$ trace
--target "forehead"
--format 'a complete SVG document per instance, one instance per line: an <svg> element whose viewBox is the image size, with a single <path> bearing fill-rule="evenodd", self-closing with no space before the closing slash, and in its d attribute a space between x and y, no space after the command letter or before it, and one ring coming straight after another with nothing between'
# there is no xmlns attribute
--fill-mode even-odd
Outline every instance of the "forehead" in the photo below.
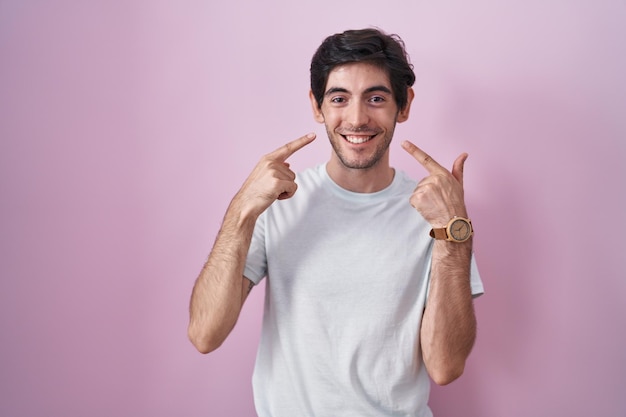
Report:
<svg viewBox="0 0 626 417"><path fill-rule="evenodd" d="M374 86L384 86L391 90L391 85L388 74L384 69L372 64L359 62L355 63L344 64L333 68L329 74L326 86L326 91L335 88L342 88L354 93L368 89Z"/></svg>

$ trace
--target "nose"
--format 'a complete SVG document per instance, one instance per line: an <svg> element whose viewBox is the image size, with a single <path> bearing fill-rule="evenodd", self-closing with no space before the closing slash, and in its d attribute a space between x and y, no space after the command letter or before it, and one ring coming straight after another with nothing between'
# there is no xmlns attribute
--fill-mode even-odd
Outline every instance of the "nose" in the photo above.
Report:
<svg viewBox="0 0 626 417"><path fill-rule="evenodd" d="M346 108L346 114L345 121L353 128L359 128L365 126L369 123L369 116L367 106L363 103L359 101L354 101Z"/></svg>

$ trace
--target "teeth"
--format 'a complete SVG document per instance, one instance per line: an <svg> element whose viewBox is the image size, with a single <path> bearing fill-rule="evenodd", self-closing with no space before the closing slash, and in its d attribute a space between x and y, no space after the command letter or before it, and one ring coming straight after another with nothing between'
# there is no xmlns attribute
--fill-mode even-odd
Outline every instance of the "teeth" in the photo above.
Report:
<svg viewBox="0 0 626 417"><path fill-rule="evenodd" d="M371 139L374 136L350 136L346 135L345 137L347 141L353 144L359 144L364 143Z"/></svg>

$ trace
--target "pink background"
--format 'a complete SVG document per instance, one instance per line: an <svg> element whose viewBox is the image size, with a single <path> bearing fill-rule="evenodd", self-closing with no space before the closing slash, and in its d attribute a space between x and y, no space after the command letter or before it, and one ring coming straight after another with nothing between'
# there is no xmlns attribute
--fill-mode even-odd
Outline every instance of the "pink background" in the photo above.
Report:
<svg viewBox="0 0 626 417"><path fill-rule="evenodd" d="M197 353L186 339L187 307L192 284L209 251L228 202L260 155L312 130L321 138L289 161L298 170L328 159L329 148L321 126L313 122L308 103L308 67L313 51L327 34L374 25L404 37L418 76L411 120L399 127L392 149L392 164L419 177L425 172L399 148L399 138L412 139L448 167L459 153L467 150L466 197L477 230L475 246L487 294L476 302L480 335L464 376L449 387L433 389L431 405L438 417L626 416L626 275L624 271L626 119L626 5L625 1L387 1L246 2L172 1L48 1L0 0L0 415L13 417L86 416L254 416L250 379L258 339L263 289L255 289L233 334L220 350L205 357Z"/></svg>

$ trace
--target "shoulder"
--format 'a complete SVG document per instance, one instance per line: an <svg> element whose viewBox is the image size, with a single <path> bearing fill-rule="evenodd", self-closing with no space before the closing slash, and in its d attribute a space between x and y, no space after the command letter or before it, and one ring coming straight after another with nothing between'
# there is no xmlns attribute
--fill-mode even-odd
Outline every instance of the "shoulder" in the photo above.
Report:
<svg viewBox="0 0 626 417"><path fill-rule="evenodd" d="M305 190L310 191L317 189L325 188L327 185L327 176L325 172L325 166L322 164L316 166L308 168L302 171L297 173L295 181L297 183L299 191Z"/></svg>
<svg viewBox="0 0 626 417"><path fill-rule="evenodd" d="M409 176L403 171L396 169L394 180L392 185L394 189L394 194L403 194L401 195L411 194L415 189L417 187L418 181Z"/></svg>

